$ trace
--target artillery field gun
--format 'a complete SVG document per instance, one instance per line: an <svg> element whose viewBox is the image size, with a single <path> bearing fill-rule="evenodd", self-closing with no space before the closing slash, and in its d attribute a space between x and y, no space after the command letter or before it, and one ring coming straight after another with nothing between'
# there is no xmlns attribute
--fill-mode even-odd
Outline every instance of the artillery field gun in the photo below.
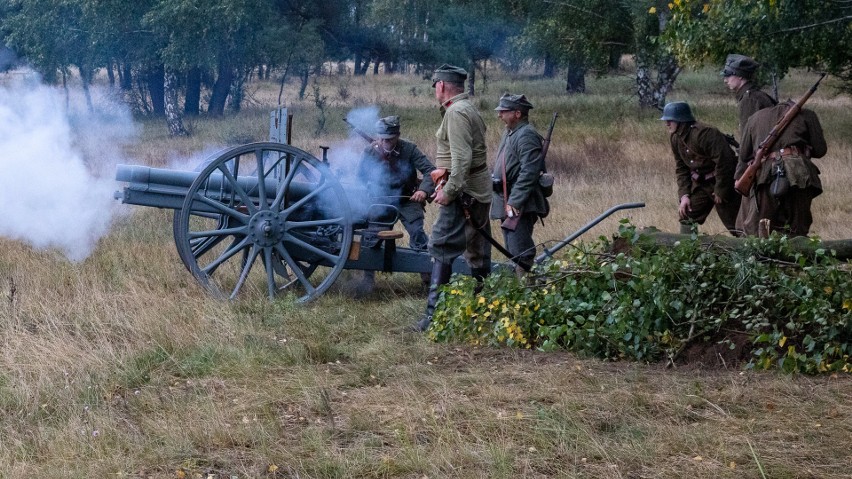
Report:
<svg viewBox="0 0 852 479"><path fill-rule="evenodd" d="M115 196L124 203L174 210L173 231L177 251L185 266L210 293L220 298L234 298L244 292L264 287L270 298L281 292L294 292L302 303L316 298L328 289L344 269L422 273L432 271L429 253L396 246L395 240L402 237L402 233L391 229L399 216L395 206L364 201L368 193L355 185L342 184L326 163L300 149L279 142L262 142L239 146L219 154L200 171L180 171L118 164L116 180L127 183ZM540 263L574 238L617 210L645 206L639 202L614 207L562 242L557 249L546 250L536 261ZM469 268L460 257L454 264L454 272L469 273Z"/></svg>

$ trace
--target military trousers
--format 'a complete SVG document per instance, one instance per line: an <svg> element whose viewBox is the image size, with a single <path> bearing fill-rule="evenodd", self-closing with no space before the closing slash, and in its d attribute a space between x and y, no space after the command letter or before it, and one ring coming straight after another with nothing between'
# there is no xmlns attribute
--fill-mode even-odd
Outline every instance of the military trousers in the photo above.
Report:
<svg viewBox="0 0 852 479"><path fill-rule="evenodd" d="M786 195L779 198L774 197L771 193L769 184L761 184L756 187L756 195L760 219L770 219L770 231L776 231L793 236L807 236L813 221L811 209L812 200L816 196L810 188L791 187Z"/></svg>
<svg viewBox="0 0 852 479"><path fill-rule="evenodd" d="M513 256L512 260L517 264L524 266L527 270L531 267L534 261L536 250L536 245L533 240L533 228L539 216L535 213L526 213L521 215L516 227L513 231L502 228L505 247Z"/></svg>
<svg viewBox="0 0 852 479"><path fill-rule="evenodd" d="M445 264L450 264L458 257L463 254L470 268L481 268L490 267L491 257L491 244L478 232L476 227L480 227L483 233L491 236L489 213L490 209L490 203L483 203L470 199L471 204L469 208L470 220L466 219L461 195L447 205L440 205L437 218L433 226L429 242L429 253L435 260Z"/></svg>
<svg viewBox="0 0 852 479"><path fill-rule="evenodd" d="M718 216L725 227L733 236L738 236L736 222L738 213L740 209L741 198L739 194L731 195L732 199L716 205L713 198L714 186L713 182L706 183L694 186L690 194L690 209L687 213L687 219L681 219L680 223L684 225L690 225L694 223L700 225L704 223L712 210L715 208Z"/></svg>
<svg viewBox="0 0 852 479"><path fill-rule="evenodd" d="M428 237L424 231L425 211L424 204L412 201L402 201L398 208L401 222L409 236L409 248L420 251L426 251L428 246Z"/></svg>
<svg viewBox="0 0 852 479"><path fill-rule="evenodd" d="M749 195L742 197L738 214L736 220L736 228L742 235L751 236L755 236L758 234L759 212L754 189L752 189Z"/></svg>

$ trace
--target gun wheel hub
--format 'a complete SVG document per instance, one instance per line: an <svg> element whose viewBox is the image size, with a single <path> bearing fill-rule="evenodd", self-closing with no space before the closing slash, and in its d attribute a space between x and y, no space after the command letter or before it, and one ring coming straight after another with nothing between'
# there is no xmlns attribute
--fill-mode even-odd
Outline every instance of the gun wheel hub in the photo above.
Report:
<svg viewBox="0 0 852 479"><path fill-rule="evenodd" d="M249 227L250 235L254 243L259 246L266 247L273 246L281 242L284 236L284 221L280 219L278 214L268 210L256 213L249 221Z"/></svg>

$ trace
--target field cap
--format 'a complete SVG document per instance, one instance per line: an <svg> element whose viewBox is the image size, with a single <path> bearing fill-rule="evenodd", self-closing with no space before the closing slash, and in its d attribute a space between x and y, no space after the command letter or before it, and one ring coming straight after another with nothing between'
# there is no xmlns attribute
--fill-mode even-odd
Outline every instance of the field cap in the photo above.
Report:
<svg viewBox="0 0 852 479"><path fill-rule="evenodd" d="M388 139L396 137L400 135L400 120L399 116L389 116L379 119L376 123L377 136L381 139Z"/></svg>
<svg viewBox="0 0 852 479"><path fill-rule="evenodd" d="M747 56L738 54L729 54L726 59L725 68L719 73L724 77L735 75L748 80L752 78L759 65L755 60Z"/></svg>
<svg viewBox="0 0 852 479"><path fill-rule="evenodd" d="M659 120L667 121L671 121L679 123L687 123L696 121L691 111L690 106L685 102L679 101L677 102L671 102L665 105L662 116Z"/></svg>
<svg viewBox="0 0 852 479"><path fill-rule="evenodd" d="M463 84L467 77L467 73L465 69L452 65L444 64L435 70L432 77L432 87L434 88L436 83L439 81L444 81L454 83L461 83Z"/></svg>
<svg viewBox="0 0 852 479"><path fill-rule="evenodd" d="M506 93L500 98L498 106L494 109L497 111L517 111L526 112L534 107L533 106L524 95L510 94Z"/></svg>

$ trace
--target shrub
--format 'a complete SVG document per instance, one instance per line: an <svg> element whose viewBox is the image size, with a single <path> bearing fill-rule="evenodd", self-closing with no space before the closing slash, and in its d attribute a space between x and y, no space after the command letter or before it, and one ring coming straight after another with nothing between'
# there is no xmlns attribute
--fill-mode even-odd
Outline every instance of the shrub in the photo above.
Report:
<svg viewBox="0 0 852 479"><path fill-rule="evenodd" d="M580 245L571 256L539 266L526 282L507 272L497 272L487 279L481 294L474 295L475 281L468 277L457 277L445 287L428 334L436 341L460 341L477 345L534 348L546 351L562 349L610 360L675 361L687 346L700 343L736 347L731 338L743 335L748 338L748 367L810 373L837 371L852 372L852 276L847 265L837 260L830 251L820 250L809 256L792 251L786 237L775 235L766 240L748 239L742 248L731 250L701 244L696 236L669 247L656 245L649 237L638 233L633 226L624 221L614 239L631 245L628 252L613 252L613 242L602 237L590 245Z"/></svg>

